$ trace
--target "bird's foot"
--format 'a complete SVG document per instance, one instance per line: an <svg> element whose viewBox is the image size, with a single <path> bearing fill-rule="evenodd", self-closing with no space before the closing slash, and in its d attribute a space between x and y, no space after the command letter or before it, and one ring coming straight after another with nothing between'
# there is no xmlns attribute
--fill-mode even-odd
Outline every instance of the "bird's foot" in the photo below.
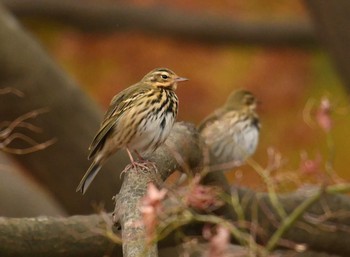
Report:
<svg viewBox="0 0 350 257"><path fill-rule="evenodd" d="M127 165L121 173L120 175L121 175L125 172L126 172L131 169L134 169L146 173L144 172L148 172L153 168L155 171L156 172L158 171L156 166L154 162L147 160L142 160L144 159L140 160L134 161Z"/></svg>
<svg viewBox="0 0 350 257"><path fill-rule="evenodd" d="M143 172L148 172L152 167L157 173L157 168L154 162L148 160L140 159L131 164L135 169L140 170Z"/></svg>

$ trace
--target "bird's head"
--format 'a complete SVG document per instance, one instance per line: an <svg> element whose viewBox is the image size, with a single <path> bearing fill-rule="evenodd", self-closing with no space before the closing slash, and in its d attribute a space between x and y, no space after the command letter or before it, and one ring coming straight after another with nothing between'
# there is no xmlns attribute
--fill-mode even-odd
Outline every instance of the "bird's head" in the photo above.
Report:
<svg viewBox="0 0 350 257"><path fill-rule="evenodd" d="M225 105L226 108L230 110L239 110L244 109L255 110L258 102L254 95L250 92L246 90L239 90L230 94Z"/></svg>
<svg viewBox="0 0 350 257"><path fill-rule="evenodd" d="M165 88L173 90L176 90L178 81L179 82L186 81L189 79L181 77L177 75L172 71L166 68L157 68L146 74L142 80L142 82L149 84L151 86L158 88Z"/></svg>

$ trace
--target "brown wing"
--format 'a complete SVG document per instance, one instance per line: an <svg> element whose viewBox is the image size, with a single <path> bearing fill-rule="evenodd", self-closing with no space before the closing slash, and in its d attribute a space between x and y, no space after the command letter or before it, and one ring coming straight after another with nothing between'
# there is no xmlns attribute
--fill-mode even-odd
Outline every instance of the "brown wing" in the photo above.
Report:
<svg viewBox="0 0 350 257"><path fill-rule="evenodd" d="M126 111L131 108L137 103L139 99L143 97L145 93L152 89L150 86L146 86L140 87L139 83L132 86L122 91L113 98L107 111L105 114L104 119L99 130L95 136L89 148L90 152L88 159L93 158L99 151L103 146L109 133L113 130L114 126L118 123L119 117Z"/></svg>
<svg viewBox="0 0 350 257"><path fill-rule="evenodd" d="M224 110L220 108L221 109L218 109L214 112L208 116L202 121L201 122L198 126L198 131L200 132L207 126L216 120L218 116L221 116L224 111Z"/></svg>

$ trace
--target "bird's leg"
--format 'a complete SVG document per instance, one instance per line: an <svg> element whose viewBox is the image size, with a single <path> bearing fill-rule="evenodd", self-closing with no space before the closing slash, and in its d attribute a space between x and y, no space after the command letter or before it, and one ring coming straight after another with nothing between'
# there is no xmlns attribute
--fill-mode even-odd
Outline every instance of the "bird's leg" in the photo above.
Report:
<svg viewBox="0 0 350 257"><path fill-rule="evenodd" d="M149 165L151 165L157 172L157 169L154 162L149 161L144 159L135 149L134 151L135 153L139 159L135 161L128 147L126 149L128 155L131 162L130 164L125 167L125 169L120 173L122 174L131 168L132 168L136 169L141 168L142 171L148 171L149 169Z"/></svg>
<svg viewBox="0 0 350 257"><path fill-rule="evenodd" d="M134 150L135 153L139 159L139 162L137 162L146 168L149 168L146 166L152 166L155 170L157 173L157 168L154 162L144 159L141 155L137 150Z"/></svg>
<svg viewBox="0 0 350 257"><path fill-rule="evenodd" d="M139 159L139 160L143 162L144 161L146 161L137 150L134 150L135 153Z"/></svg>
<svg viewBox="0 0 350 257"><path fill-rule="evenodd" d="M129 170L130 168L135 167L134 163L135 163L134 159L129 149L128 148L127 146L126 149L128 155L131 162L130 164L129 164L121 171L120 176L121 177L123 173Z"/></svg>
<svg viewBox="0 0 350 257"><path fill-rule="evenodd" d="M128 148L127 146L126 150L128 155L131 162L131 164L135 163L134 159L129 149Z"/></svg>

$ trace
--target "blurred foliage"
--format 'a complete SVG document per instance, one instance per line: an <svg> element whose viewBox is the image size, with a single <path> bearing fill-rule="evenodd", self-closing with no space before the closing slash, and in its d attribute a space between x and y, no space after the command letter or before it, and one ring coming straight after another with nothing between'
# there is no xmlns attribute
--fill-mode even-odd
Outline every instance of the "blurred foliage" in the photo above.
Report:
<svg viewBox="0 0 350 257"><path fill-rule="evenodd" d="M41 41L63 68L77 80L81 86L106 109L112 96L124 88L138 81L150 70L158 66L169 67L182 76L187 77L191 80L176 90L180 100L180 111L178 119L197 123L225 101L228 94L236 88L246 88L254 92L261 101L260 114L262 122L261 139L258 150L254 157L263 167L267 162L267 149L274 146L287 161L281 171L298 177L301 151L306 151L311 157L321 153L322 158L326 158L326 136L320 129L305 122L303 118L303 109L310 98L317 103L323 95L328 95L334 105L334 128L332 132L336 146L335 169L342 178L350 179L350 175L347 171L347 154L350 148L350 139L346 136L349 125L347 99L343 88L325 53L320 49L281 49L208 44L204 42L196 42L133 32L118 32L111 34L87 34L54 24L44 24L26 20L25 24ZM244 1L211 0L203 1L194 0L168 1L147 0L147 1L134 0L127 2L145 6L163 5L192 12L200 12L229 15L239 18L254 20L290 20L307 19L307 14L300 1L275 0L261 1L256 0ZM235 181L250 186L261 186L262 182L254 170L246 165L237 171Z"/></svg>

